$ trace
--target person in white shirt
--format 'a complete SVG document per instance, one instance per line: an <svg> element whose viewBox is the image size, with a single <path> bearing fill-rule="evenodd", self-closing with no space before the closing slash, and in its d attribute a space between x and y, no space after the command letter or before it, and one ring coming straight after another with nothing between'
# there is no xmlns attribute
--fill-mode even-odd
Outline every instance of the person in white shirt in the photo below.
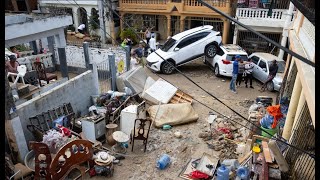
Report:
<svg viewBox="0 0 320 180"><path fill-rule="evenodd" d="M154 52L156 49L156 41L154 37L153 35L149 41L149 46L151 50L151 52Z"/></svg>
<svg viewBox="0 0 320 180"><path fill-rule="evenodd" d="M245 75L246 73L245 80L246 89L248 87L247 85L249 79L250 81L250 88L254 89L254 87L252 85L252 81L253 77L252 75L253 69L255 64L253 63L251 57L245 65Z"/></svg>
<svg viewBox="0 0 320 180"><path fill-rule="evenodd" d="M80 26L79 24L78 31L79 32L83 34L84 33L85 25L86 24L81 24Z"/></svg>

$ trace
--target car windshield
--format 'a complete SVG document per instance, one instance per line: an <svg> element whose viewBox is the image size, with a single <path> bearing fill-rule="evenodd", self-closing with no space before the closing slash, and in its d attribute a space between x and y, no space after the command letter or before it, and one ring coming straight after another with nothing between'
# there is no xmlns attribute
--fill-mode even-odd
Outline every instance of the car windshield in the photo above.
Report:
<svg viewBox="0 0 320 180"><path fill-rule="evenodd" d="M177 41L172 38L171 38L169 39L168 39L162 47L161 49L162 51L167 52L176 42Z"/></svg>
<svg viewBox="0 0 320 180"><path fill-rule="evenodd" d="M283 61L277 61L278 67L278 73L284 73L285 67L285 62ZM273 62L271 61L269 61L268 64L269 68L271 66Z"/></svg>
<svg viewBox="0 0 320 180"><path fill-rule="evenodd" d="M233 61L235 60L235 56L237 55L227 55L226 60ZM240 55L242 60L245 61L249 60L248 59L248 56L246 55Z"/></svg>

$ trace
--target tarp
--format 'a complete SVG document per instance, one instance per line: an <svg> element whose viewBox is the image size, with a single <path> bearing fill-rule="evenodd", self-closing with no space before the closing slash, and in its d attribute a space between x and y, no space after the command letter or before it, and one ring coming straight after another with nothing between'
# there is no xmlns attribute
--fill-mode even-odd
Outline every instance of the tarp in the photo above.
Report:
<svg viewBox="0 0 320 180"><path fill-rule="evenodd" d="M156 105L150 106L147 110L150 116L154 121L155 126L157 127L161 127L166 124L167 125L176 125L188 123L192 122L197 121L199 117L198 115L193 108L190 103L181 103L177 104L172 104Z"/></svg>

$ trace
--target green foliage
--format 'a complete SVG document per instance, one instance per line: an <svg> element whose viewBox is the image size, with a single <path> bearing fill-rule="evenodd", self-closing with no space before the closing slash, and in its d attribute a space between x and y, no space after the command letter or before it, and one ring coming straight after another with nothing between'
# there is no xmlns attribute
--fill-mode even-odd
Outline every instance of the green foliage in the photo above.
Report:
<svg viewBox="0 0 320 180"><path fill-rule="evenodd" d="M137 37L136 36L135 32L131 29L125 29L127 28L123 29L120 33L120 37L122 41L126 38L130 38L134 44L138 43L139 42Z"/></svg>
<svg viewBox="0 0 320 180"><path fill-rule="evenodd" d="M22 44L21 45L17 45L15 46L17 50L21 52L22 51L26 51L31 49L26 46Z"/></svg>
<svg viewBox="0 0 320 180"><path fill-rule="evenodd" d="M99 28L100 26L100 24L98 12L99 11L93 10L90 17L89 18L89 25L92 30L95 30Z"/></svg>

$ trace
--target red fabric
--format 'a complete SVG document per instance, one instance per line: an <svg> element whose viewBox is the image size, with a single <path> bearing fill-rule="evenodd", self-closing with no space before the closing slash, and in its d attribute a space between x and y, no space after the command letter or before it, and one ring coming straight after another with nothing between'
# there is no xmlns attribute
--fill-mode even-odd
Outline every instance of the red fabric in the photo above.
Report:
<svg viewBox="0 0 320 180"><path fill-rule="evenodd" d="M191 172L190 176L192 177L190 178L197 179L205 179L209 178L209 175L206 174L199 171L194 171L192 172Z"/></svg>
<svg viewBox="0 0 320 180"><path fill-rule="evenodd" d="M92 168L89 170L89 174L91 178L92 177L96 175L96 172L94 168Z"/></svg>
<svg viewBox="0 0 320 180"><path fill-rule="evenodd" d="M218 131L222 132L227 135L227 138L232 139L233 139L233 136L229 128L218 128Z"/></svg>
<svg viewBox="0 0 320 180"><path fill-rule="evenodd" d="M58 125L58 127L63 135L68 137L71 136L71 131L67 128L60 125Z"/></svg>
<svg viewBox="0 0 320 180"><path fill-rule="evenodd" d="M273 123L271 127L273 128L277 128L276 127L278 123L278 120L284 116L282 115L280 105L273 105L275 106L271 106L267 107L267 111L270 115L274 117L274 119Z"/></svg>

